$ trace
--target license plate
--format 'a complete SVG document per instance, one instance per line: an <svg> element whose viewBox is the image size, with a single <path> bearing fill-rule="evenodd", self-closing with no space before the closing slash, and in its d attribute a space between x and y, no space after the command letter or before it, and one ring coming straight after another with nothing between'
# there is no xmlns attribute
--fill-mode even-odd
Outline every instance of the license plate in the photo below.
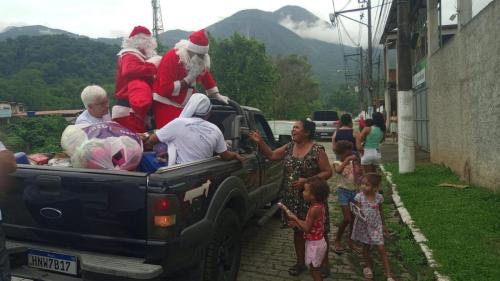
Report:
<svg viewBox="0 0 500 281"><path fill-rule="evenodd" d="M73 275L77 275L77 257L69 255L51 252L38 250L34 249L29 249L27 253L28 261L28 266L45 270L68 274Z"/></svg>
<svg viewBox="0 0 500 281"><path fill-rule="evenodd" d="M321 136L328 136L328 133L320 133Z"/></svg>

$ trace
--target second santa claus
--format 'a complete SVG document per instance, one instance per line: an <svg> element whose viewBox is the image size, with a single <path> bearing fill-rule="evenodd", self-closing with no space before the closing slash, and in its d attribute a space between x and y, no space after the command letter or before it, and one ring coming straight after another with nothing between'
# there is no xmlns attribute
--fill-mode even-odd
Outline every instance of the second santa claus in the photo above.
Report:
<svg viewBox="0 0 500 281"><path fill-rule="evenodd" d="M188 40L181 40L162 58L157 71L157 76L153 86L153 108L156 127L160 128L179 116L184 106L195 91L196 83L201 83L205 89L207 96L221 101L227 103L229 98L220 94L215 81L210 71L210 58L208 54L209 46L209 41L204 29L191 34Z"/></svg>

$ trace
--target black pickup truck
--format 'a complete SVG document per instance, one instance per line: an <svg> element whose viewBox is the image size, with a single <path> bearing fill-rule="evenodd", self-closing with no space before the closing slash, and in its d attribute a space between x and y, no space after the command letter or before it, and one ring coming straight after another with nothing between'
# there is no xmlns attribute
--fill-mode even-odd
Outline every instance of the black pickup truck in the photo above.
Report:
<svg viewBox="0 0 500 281"><path fill-rule="evenodd" d="M7 237L7 246L11 261L12 273L16 276L39 280L121 280L167 280L171 275L198 272L201 280L236 280L240 260L242 227L259 209L278 199L283 178L283 165L279 162L271 162L259 153L247 135L249 130L259 130L270 146L277 146L270 128L262 113L257 109L241 106L231 101L229 105L222 105L212 101L214 105L210 121L222 128L226 139L234 151L239 151L247 160L243 165L237 160L226 162L217 157L189 163L162 168L154 173L97 170L24 165L19 165L18 171L8 176L12 183L8 188L0 191L0 206L3 216L3 227Z"/></svg>

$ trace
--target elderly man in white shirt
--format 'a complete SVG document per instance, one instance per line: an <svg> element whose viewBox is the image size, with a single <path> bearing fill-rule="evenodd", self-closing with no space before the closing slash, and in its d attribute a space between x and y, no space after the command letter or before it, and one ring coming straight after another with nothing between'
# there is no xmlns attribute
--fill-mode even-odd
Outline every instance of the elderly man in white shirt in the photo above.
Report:
<svg viewBox="0 0 500 281"><path fill-rule="evenodd" d="M223 159L228 161L235 159L244 162L244 157L237 153L229 151L225 142L223 134L219 128L206 120L209 116L211 109L211 103L208 97L203 94L193 94L184 108L180 116L163 127L147 138L144 146L148 147L160 142L168 144L169 160L169 165L174 164L180 164L205 159L211 157L216 153Z"/></svg>
<svg viewBox="0 0 500 281"><path fill-rule="evenodd" d="M82 91L81 96L82 101L86 109L83 113L79 115L75 123L75 125L85 124L88 125L110 121L111 121L111 117L109 113L109 102L107 94L105 90L101 87L97 85L89 85Z"/></svg>
<svg viewBox="0 0 500 281"><path fill-rule="evenodd" d="M0 143L0 190L7 187L8 182L5 177L6 175L15 171L17 166L14 155L9 151L5 147L1 141ZM9 258L7 252L5 245L5 235L2 228L2 220L1 209L0 211L0 280L10 280Z"/></svg>

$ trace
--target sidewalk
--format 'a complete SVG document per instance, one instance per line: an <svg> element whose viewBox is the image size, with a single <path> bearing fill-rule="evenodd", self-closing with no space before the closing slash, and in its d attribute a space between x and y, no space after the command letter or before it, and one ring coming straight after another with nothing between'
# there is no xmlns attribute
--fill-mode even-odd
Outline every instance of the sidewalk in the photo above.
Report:
<svg viewBox="0 0 500 281"><path fill-rule="evenodd" d="M386 139L382 145L381 146L382 162L383 164L390 163L397 163L398 161L398 146L397 142L394 142L390 139ZM415 149L415 157L416 163L430 163L430 153L427 152L419 149Z"/></svg>

